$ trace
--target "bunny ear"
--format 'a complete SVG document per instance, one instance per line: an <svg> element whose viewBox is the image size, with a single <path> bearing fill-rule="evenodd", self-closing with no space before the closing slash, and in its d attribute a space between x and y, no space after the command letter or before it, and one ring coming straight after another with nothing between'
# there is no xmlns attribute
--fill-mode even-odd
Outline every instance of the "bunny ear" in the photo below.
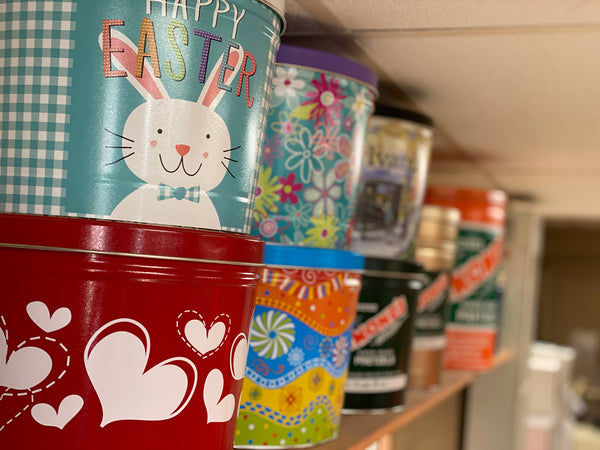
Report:
<svg viewBox="0 0 600 450"><path fill-rule="evenodd" d="M151 65L144 61L142 73L142 78L135 76L138 47L122 33L115 30L111 30L110 35L110 47L115 49L124 50L111 52L111 60L118 69L123 70L127 73L127 78L132 85L146 100L157 99L164 99L168 98L168 94L159 79L154 76L154 71ZM99 34L99 42L101 49L103 46L103 33Z"/></svg>
<svg viewBox="0 0 600 450"><path fill-rule="evenodd" d="M223 57L222 55L215 65L208 78L201 92L197 102L209 108L214 109L217 105L224 94L225 90L219 87L219 81ZM239 44L239 48L231 47L228 56L227 65L234 69L225 68L222 83L228 86L232 83L241 67L244 53L243 48Z"/></svg>

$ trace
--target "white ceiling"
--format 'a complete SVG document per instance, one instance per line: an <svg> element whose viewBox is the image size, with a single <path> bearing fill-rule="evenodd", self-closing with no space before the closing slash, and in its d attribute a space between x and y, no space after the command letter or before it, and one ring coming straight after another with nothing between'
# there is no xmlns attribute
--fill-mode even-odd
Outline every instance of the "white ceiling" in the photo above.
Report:
<svg viewBox="0 0 600 450"><path fill-rule="evenodd" d="M600 158L600 2L588 0L453 0L288 0L288 29L283 41L340 53L358 60L378 73L382 81L381 100L387 103L408 105L429 115L435 120L438 131L429 178L430 184L449 184L487 188L500 188L517 197L534 197L539 212L545 217L600 218Z"/></svg>

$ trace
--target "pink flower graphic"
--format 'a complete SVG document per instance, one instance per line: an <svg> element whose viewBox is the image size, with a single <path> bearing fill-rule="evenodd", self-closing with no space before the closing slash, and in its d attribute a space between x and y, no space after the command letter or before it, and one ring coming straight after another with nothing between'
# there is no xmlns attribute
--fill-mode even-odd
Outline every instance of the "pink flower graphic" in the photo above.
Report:
<svg viewBox="0 0 600 450"><path fill-rule="evenodd" d="M333 351L333 361L335 366L339 368L343 365L346 360L348 353L348 341L346 336L341 336L336 342Z"/></svg>
<svg viewBox="0 0 600 450"><path fill-rule="evenodd" d="M316 90L307 93L308 100L306 100L300 105L314 105L309 115L309 120L316 120L317 125L323 121L326 127L331 124L335 118L340 118L343 107L341 100L347 97L343 93L344 89L339 84L339 80L331 77L329 84L324 74L320 74L320 80L313 80L312 83Z"/></svg>
<svg viewBox="0 0 600 450"><path fill-rule="evenodd" d="M344 129L349 132L352 131L352 130L354 126L354 122L351 116L349 115L343 120L342 124Z"/></svg>
<svg viewBox="0 0 600 450"><path fill-rule="evenodd" d="M275 159L280 158L283 154L281 150L282 143L280 139L279 135L275 134L270 138L266 135L262 150L260 163L268 166L272 166Z"/></svg>
<svg viewBox="0 0 600 450"><path fill-rule="evenodd" d="M339 129L339 125L319 128L313 137L314 146L313 149L315 155L319 156L324 155L328 160L332 160L335 154L339 151L338 149L340 142Z"/></svg>
<svg viewBox="0 0 600 450"><path fill-rule="evenodd" d="M280 199L282 203L284 203L289 200L290 204L295 204L298 202L298 198L295 192L300 191L303 187L302 183L296 183L295 174L290 172L286 177L280 177L279 182L282 186L280 190L276 192L280 194Z"/></svg>

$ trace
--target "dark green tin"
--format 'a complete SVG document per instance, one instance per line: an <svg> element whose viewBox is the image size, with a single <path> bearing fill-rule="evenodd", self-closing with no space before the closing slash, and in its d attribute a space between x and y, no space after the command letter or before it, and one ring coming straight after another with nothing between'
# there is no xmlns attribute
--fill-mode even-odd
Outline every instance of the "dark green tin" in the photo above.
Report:
<svg viewBox="0 0 600 450"><path fill-rule="evenodd" d="M416 311L417 298L427 279L422 267L416 263L391 259L367 258L365 262L365 270L351 346L350 366L345 388L344 413L379 413L402 410L404 406L405 389L407 385L410 354Z"/></svg>

